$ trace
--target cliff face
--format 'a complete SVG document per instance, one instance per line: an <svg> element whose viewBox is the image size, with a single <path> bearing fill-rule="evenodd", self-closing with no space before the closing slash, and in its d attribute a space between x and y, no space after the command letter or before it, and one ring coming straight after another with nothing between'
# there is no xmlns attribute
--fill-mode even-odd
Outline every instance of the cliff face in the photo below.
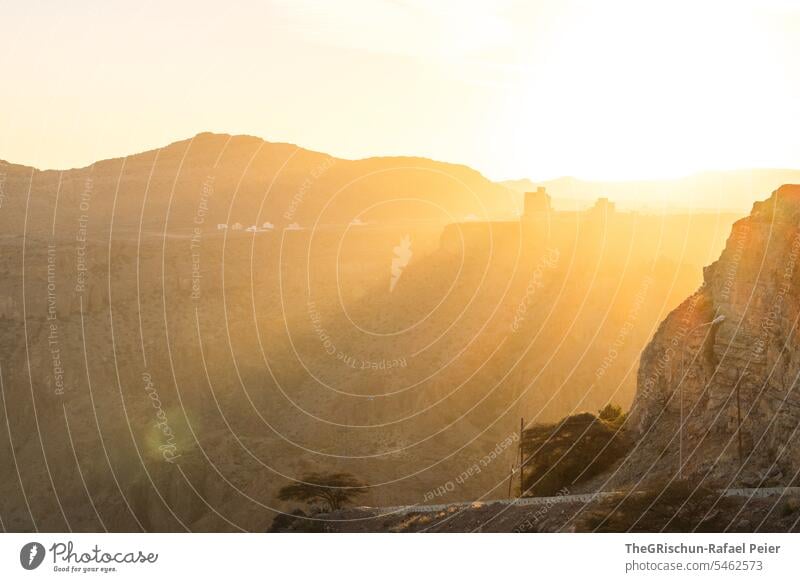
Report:
<svg viewBox="0 0 800 582"><path fill-rule="evenodd" d="M640 444L616 477L623 483L634 484L643 479L676 475L682 459L684 477L705 478L706 483L758 485L789 484L800 470L800 430L800 390L796 389L800 373L800 335L797 328L800 314L800 185L786 185L775 191L769 199L755 204L750 216L735 223L720 259L705 269L703 286L667 317L641 356L636 395L629 420Z"/></svg>

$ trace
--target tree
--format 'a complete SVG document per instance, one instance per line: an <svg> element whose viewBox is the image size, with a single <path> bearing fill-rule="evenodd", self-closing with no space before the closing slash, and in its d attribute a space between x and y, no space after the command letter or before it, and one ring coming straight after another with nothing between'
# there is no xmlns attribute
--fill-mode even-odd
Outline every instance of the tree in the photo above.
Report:
<svg viewBox="0 0 800 582"><path fill-rule="evenodd" d="M623 412L621 406L609 402L608 404L597 412L600 419L606 422L611 423L617 426L621 426L627 416Z"/></svg>
<svg viewBox="0 0 800 582"><path fill-rule="evenodd" d="M367 490L367 485L349 473L310 473L303 476L301 481L286 486L280 489L277 496L279 500L286 501L292 500L309 504L320 502L326 503L330 511L338 510L345 504L350 502L356 497L364 494Z"/></svg>

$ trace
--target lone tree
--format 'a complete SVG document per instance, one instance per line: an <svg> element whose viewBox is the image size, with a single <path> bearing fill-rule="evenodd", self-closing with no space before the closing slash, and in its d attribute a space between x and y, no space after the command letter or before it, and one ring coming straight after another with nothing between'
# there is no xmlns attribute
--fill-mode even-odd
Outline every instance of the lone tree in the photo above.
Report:
<svg viewBox="0 0 800 582"><path fill-rule="evenodd" d="M286 486L280 489L277 496L281 501L297 501L309 504L320 502L326 503L330 511L335 511L367 491L367 485L354 476L348 473L311 473L303 475L301 481Z"/></svg>
<svg viewBox="0 0 800 582"><path fill-rule="evenodd" d="M598 418L619 428L625 422L627 415L622 410L621 406L609 402L607 405L598 411Z"/></svg>

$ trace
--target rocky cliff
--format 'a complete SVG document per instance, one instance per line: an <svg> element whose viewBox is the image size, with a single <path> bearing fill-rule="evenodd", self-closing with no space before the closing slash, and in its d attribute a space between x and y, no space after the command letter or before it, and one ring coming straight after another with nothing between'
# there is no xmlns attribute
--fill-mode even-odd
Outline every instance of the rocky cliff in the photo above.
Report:
<svg viewBox="0 0 800 582"><path fill-rule="evenodd" d="M792 483L800 470L800 447L797 442L800 419L800 390L796 389L800 372L800 338L797 327L800 310L800 264L800 185L784 185L767 200L755 203L750 216L735 223L721 258L704 270L704 284L666 318L641 356L636 395L628 421L638 438L638 446L613 478L623 485L635 485L648 479L681 476L724 487L737 485L766 486Z"/></svg>

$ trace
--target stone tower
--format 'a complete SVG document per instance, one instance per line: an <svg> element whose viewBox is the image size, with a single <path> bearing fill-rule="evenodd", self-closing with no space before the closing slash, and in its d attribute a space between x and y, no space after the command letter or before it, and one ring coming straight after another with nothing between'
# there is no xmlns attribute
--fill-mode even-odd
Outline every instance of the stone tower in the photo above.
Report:
<svg viewBox="0 0 800 582"><path fill-rule="evenodd" d="M550 197L547 193L545 187L538 187L535 192L525 192L524 197L524 209L523 220L528 221L534 219L542 218L547 216L551 209Z"/></svg>

